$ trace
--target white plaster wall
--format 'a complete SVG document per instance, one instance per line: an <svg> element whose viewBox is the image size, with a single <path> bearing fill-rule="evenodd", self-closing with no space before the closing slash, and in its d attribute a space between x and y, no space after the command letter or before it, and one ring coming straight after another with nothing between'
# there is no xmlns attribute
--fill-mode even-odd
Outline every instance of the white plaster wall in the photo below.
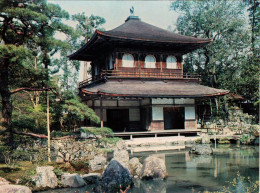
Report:
<svg viewBox="0 0 260 193"><path fill-rule="evenodd" d="M182 98L180 99L173 99L175 100L175 104L195 104L195 99L186 99Z"/></svg>
<svg viewBox="0 0 260 193"><path fill-rule="evenodd" d="M173 104L173 99L163 98L160 98L156 99L152 99L152 104Z"/></svg>
<svg viewBox="0 0 260 193"><path fill-rule="evenodd" d="M194 120L195 118L195 107L194 106L192 107L185 107L185 120Z"/></svg>
<svg viewBox="0 0 260 193"><path fill-rule="evenodd" d="M163 120L163 107L152 107L152 120Z"/></svg>
<svg viewBox="0 0 260 193"><path fill-rule="evenodd" d="M129 120L132 121L140 121L140 110L138 109L129 109Z"/></svg>

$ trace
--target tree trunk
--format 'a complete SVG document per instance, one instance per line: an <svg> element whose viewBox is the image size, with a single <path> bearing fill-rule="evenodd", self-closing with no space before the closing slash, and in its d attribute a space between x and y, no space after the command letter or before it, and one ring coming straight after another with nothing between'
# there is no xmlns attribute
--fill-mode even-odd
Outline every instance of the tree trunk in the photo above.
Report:
<svg viewBox="0 0 260 193"><path fill-rule="evenodd" d="M255 42L255 24L256 26L255 20L256 6L256 2L257 1L253 0L252 4L253 3L252 19L251 28L251 45L253 54L255 54L255 44L254 46Z"/></svg>
<svg viewBox="0 0 260 193"><path fill-rule="evenodd" d="M39 91L35 91L34 94L35 101L34 105L34 109L37 109L38 111L39 101L40 101L39 98ZM35 124L38 130L39 126L39 122L38 115L35 120ZM35 56L35 62L34 60L35 64L35 70L37 70L37 56Z"/></svg>
<svg viewBox="0 0 260 193"><path fill-rule="evenodd" d="M47 127L48 141L48 162L51 162L51 153L50 148L51 144L50 139L50 124L49 109L49 94L47 90Z"/></svg>
<svg viewBox="0 0 260 193"><path fill-rule="evenodd" d="M4 66L0 71L0 92L2 99L2 109L3 123L3 127L5 127L9 134L8 139L8 144L12 146L13 144L13 137L12 124L11 119L12 121L12 110L11 95L10 91L8 87L9 83L8 76L8 65L4 64L2 65Z"/></svg>

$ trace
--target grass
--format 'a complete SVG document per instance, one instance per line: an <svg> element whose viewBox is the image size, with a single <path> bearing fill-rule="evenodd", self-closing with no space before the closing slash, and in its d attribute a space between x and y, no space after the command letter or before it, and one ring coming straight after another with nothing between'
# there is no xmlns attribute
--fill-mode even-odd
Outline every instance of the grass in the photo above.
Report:
<svg viewBox="0 0 260 193"><path fill-rule="evenodd" d="M4 178L12 183L16 183L16 182L24 177L25 173L32 172L30 171L35 171L36 166L32 164L32 163L28 161L23 161L25 162L18 162L15 166L11 167L9 167L5 164L0 164L0 176Z"/></svg>

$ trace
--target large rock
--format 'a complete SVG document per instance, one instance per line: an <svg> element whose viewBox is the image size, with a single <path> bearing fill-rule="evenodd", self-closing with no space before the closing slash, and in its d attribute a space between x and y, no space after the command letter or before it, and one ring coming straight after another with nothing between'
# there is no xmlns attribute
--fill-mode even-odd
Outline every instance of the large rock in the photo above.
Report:
<svg viewBox="0 0 260 193"><path fill-rule="evenodd" d="M101 180L101 175L98 173L88 173L90 174L86 174L82 175L83 180L89 184L94 184Z"/></svg>
<svg viewBox="0 0 260 193"><path fill-rule="evenodd" d="M201 134L201 140L202 144L210 144L211 143L210 138L211 137L207 134Z"/></svg>
<svg viewBox="0 0 260 193"><path fill-rule="evenodd" d="M77 174L64 173L61 177L61 185L64 187L74 187L72 188L82 187L86 185L85 181Z"/></svg>
<svg viewBox="0 0 260 193"><path fill-rule="evenodd" d="M129 163L130 171L131 175L135 177L140 177L142 168L142 164L140 163L138 158L134 157L135 158L130 159Z"/></svg>
<svg viewBox="0 0 260 193"><path fill-rule="evenodd" d="M0 186L10 184L10 182L5 179L1 177L0 178Z"/></svg>
<svg viewBox="0 0 260 193"><path fill-rule="evenodd" d="M121 140L119 141L118 141L116 145L116 149L120 151L121 150L127 150L127 147L125 141Z"/></svg>
<svg viewBox="0 0 260 193"><path fill-rule="evenodd" d="M53 171L54 168L51 166L46 166L42 167L37 167L36 170L37 174L32 179L35 183L37 188L38 187L47 187L54 188L58 186L58 181L57 177Z"/></svg>
<svg viewBox="0 0 260 193"><path fill-rule="evenodd" d="M106 158L104 156L98 155L100 156L95 156L93 160L90 160L89 165L90 165L90 169L93 171L98 171L103 169L106 164Z"/></svg>
<svg viewBox="0 0 260 193"><path fill-rule="evenodd" d="M30 189L28 187L20 185L11 185L7 184L5 185L1 185L0 188L0 193L32 193Z"/></svg>
<svg viewBox="0 0 260 193"><path fill-rule="evenodd" d="M114 160L112 160L108 165L104 172L104 173L102 177L102 182L101 180L100 185L97 189L98 192L104 192L109 193L120 192L120 189L123 190L132 185L133 183L133 181L131 175L128 170L121 165L118 161Z"/></svg>
<svg viewBox="0 0 260 193"><path fill-rule="evenodd" d="M195 145L190 149L190 153L193 153L199 155L212 155L213 153L213 151L211 147L210 146L210 145L205 144L203 145Z"/></svg>
<svg viewBox="0 0 260 193"><path fill-rule="evenodd" d="M123 141L118 141L116 145L116 147L113 154L113 160L117 160L122 166L126 168L130 171L129 162L128 164L129 160L129 154L127 150L125 142L122 140Z"/></svg>
<svg viewBox="0 0 260 193"><path fill-rule="evenodd" d="M146 178L159 179L163 179L167 177L168 175L166 168L166 166L164 160L161 159L156 157L150 156L144 160L143 166L141 172L141 177L142 179Z"/></svg>

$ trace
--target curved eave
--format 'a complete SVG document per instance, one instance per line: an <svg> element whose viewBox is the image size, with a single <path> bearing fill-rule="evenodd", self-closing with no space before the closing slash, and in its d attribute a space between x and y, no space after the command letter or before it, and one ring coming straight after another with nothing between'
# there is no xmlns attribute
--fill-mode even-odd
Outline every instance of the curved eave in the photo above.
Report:
<svg viewBox="0 0 260 193"><path fill-rule="evenodd" d="M166 44L170 45L179 44L186 45L191 48L192 46L192 49L186 49L188 50L182 53L187 53L202 47L206 45L212 41L208 39L196 41L175 41L177 40L171 41L166 41L151 39L138 38L134 38L123 36L119 36L107 34L107 33L96 30L94 34L90 40L87 43L74 53L68 56L70 60L76 60L91 61L93 57L93 54L86 51L91 50L91 48L98 40L104 38L100 41L105 41L104 39L119 40L139 42L145 42L151 44Z"/></svg>
<svg viewBox="0 0 260 193"><path fill-rule="evenodd" d="M155 42L155 41L159 43L172 43L189 44L207 44L211 42L213 41L209 39L208 39L196 41L179 41L173 40L175 41L167 41L151 39L138 38L134 38L123 36L118 36L105 33L107 32L102 32L97 30L96 32L101 35L107 37L115 38L120 39L133 40L138 41L142 41Z"/></svg>
<svg viewBox="0 0 260 193"><path fill-rule="evenodd" d="M166 82L162 81L149 81L131 80L127 80L122 82L112 81L108 81L101 83L96 84L87 86L83 88L80 88L81 92L90 95L99 95L114 97L143 97L143 98L147 97L152 98L150 97L167 98L200 98L207 97L222 96L227 94L230 92L227 90L217 89L201 85L195 82L189 82L185 81L181 82L173 81Z"/></svg>
<svg viewBox="0 0 260 193"><path fill-rule="evenodd" d="M88 46L89 47L96 41L98 33L97 34L97 29L89 41L79 49L75 52L72 54L66 57L69 57L70 60L84 60L85 57L86 59L87 61L87 57L88 57L86 53L85 52L85 48L86 50Z"/></svg>
<svg viewBox="0 0 260 193"><path fill-rule="evenodd" d="M99 92L93 92L87 91L83 89L81 89L81 92L90 95L104 96L113 97L130 97L151 98L206 98L210 97L223 96L229 94L229 91L227 91L219 93L212 94L200 95L147 95L137 94L133 95L125 94L107 93L98 91Z"/></svg>

